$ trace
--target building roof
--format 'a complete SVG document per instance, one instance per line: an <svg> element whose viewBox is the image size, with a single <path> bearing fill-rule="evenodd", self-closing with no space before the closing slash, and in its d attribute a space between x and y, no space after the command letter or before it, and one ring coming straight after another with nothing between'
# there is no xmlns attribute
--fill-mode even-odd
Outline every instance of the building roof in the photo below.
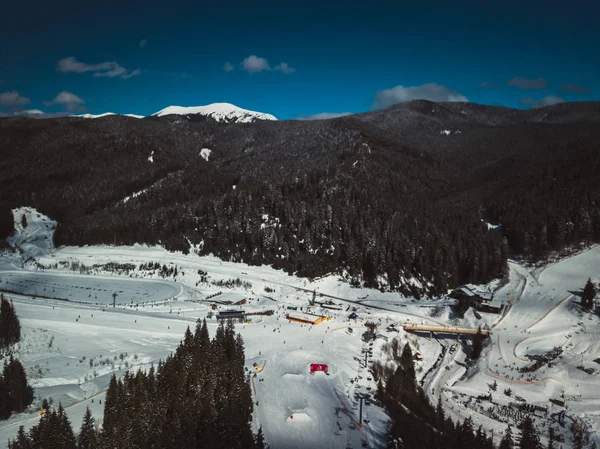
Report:
<svg viewBox="0 0 600 449"><path fill-rule="evenodd" d="M502 300L498 298L494 298L489 304L486 305L492 308L496 308L499 309L503 307L505 302Z"/></svg>
<svg viewBox="0 0 600 449"><path fill-rule="evenodd" d="M460 286L454 291L459 291L466 295L467 296L471 297L475 296L475 294L473 290L472 290L467 286Z"/></svg>
<svg viewBox="0 0 600 449"><path fill-rule="evenodd" d="M241 310L222 310L224 311L219 311L219 314L224 315L233 315L244 314L245 312Z"/></svg>
<svg viewBox="0 0 600 449"><path fill-rule="evenodd" d="M319 319L320 319L324 318L322 316L313 314L298 312L295 311L288 314L287 317L291 319L294 319L309 322L315 322Z"/></svg>
<svg viewBox="0 0 600 449"><path fill-rule="evenodd" d="M478 291L477 290L476 295L479 296L482 300L492 301L493 297L493 293L490 292Z"/></svg>

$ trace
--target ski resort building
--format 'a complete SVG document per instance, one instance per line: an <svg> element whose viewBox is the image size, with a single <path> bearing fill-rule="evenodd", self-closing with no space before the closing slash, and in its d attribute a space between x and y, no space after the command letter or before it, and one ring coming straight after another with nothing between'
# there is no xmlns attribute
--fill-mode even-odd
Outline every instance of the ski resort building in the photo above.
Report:
<svg viewBox="0 0 600 449"><path fill-rule="evenodd" d="M467 284L459 287L454 290L450 295L452 298L459 299L466 299L470 300L474 302L491 302L493 299L493 293L479 290L477 287L471 284Z"/></svg>
<svg viewBox="0 0 600 449"><path fill-rule="evenodd" d="M319 303L319 305L323 308L331 310L341 311L344 309L340 306L332 303Z"/></svg>
<svg viewBox="0 0 600 449"><path fill-rule="evenodd" d="M503 310L506 304L505 302L498 298L496 298L489 302L483 302L478 305L477 309L484 312L500 314Z"/></svg>
<svg viewBox="0 0 600 449"><path fill-rule="evenodd" d="M329 317L307 313L297 312L286 314L286 318L290 321L299 323L304 324L317 325L324 321L332 319Z"/></svg>
<svg viewBox="0 0 600 449"><path fill-rule="evenodd" d="M219 311L217 315L217 320L230 320L228 319L236 320L242 322L242 321L246 321L246 316L245 312L236 310L226 310L224 311Z"/></svg>

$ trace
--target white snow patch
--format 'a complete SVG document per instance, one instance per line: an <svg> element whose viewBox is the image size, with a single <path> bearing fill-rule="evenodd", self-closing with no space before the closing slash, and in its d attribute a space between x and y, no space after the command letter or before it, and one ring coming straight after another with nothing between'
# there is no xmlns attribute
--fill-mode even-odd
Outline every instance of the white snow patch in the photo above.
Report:
<svg viewBox="0 0 600 449"><path fill-rule="evenodd" d="M154 149L149 156L148 159L149 162L153 163L154 161L153 154L154 156Z"/></svg>
<svg viewBox="0 0 600 449"><path fill-rule="evenodd" d="M200 156L208 162L209 160L209 158L212 152L213 151L207 148L202 148L200 152Z"/></svg>

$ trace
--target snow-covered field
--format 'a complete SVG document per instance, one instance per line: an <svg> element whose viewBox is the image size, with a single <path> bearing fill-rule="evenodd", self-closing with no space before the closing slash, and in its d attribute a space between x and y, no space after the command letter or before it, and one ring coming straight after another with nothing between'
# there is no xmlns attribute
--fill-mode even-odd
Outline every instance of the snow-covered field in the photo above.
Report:
<svg viewBox="0 0 600 449"><path fill-rule="evenodd" d="M384 340L378 338L371 347L361 339L365 321L377 322L383 338L398 338L402 345L407 341L424 357L416 366L426 392L434 403L441 393L449 415L459 420L471 415L475 423L497 436L505 430L507 419L488 413L488 408L506 406L518 396L533 405L548 407L548 416L563 408L548 403L564 394L568 404L567 421L576 420L586 428L590 441L596 439L600 418L600 393L597 388L599 365L592 361L600 356L600 323L597 316L580 316L577 295L588 277L600 278L600 246L533 272L516 263L510 263L510 277L505 283L493 282L496 297L514 301L506 316L468 312L463 320L450 319L450 300L420 301L374 290L353 288L332 275L311 282L268 267L254 267L191 254L171 253L157 246L52 248L53 222L30 208L15 210L16 234L12 241L22 249L22 255L0 255L0 289L10 290L24 332L18 350L38 398L51 398L64 404L76 428L87 405L101 418L103 395L111 374L147 367L173 352L188 327L207 316L211 331L217 327L211 304L219 310L236 309L251 313L273 310L273 316L253 315L251 324L236 324L246 343L246 366L257 374L252 383L255 398L254 427L262 426L267 442L278 448L329 447L385 447L388 418L373 402L363 408L363 428L359 428L358 394L372 395L375 385L367 368L372 360L384 359ZM455 338L431 338L386 330L389 323L417 322L491 327L491 339L476 367L466 368L464 347ZM14 437L20 424L30 428L40 418L34 406L29 412L0 423L0 438ZM564 348L561 356L534 372L521 375L517 369L532 363L526 356L544 354L557 346ZM288 321L285 317L291 307L331 318L314 327ZM329 375L308 373L310 363L328 363ZM308 305L315 292L317 302L332 301L338 310ZM489 385L497 381L497 390L492 393L492 402L473 399L489 392ZM571 434L568 426L561 430L568 448ZM23 230L20 215L25 213L29 225ZM373 354L364 367L365 355L371 348ZM353 310L359 315L357 321L347 318ZM595 368L591 375L576 367ZM150 262L162 269L145 269ZM112 307L113 293L117 293L116 307ZM131 265L126 271L114 266ZM510 388L511 397L503 392Z"/></svg>

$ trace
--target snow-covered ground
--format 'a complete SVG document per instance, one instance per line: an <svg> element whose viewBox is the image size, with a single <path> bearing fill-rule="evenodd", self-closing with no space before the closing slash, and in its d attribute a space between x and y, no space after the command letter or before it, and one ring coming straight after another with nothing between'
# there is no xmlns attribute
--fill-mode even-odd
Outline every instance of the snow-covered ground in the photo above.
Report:
<svg viewBox="0 0 600 449"><path fill-rule="evenodd" d="M570 446L570 419L577 420L594 440L600 421L600 393L596 387L599 365L592 361L600 356L600 324L596 316L580 316L577 294L588 278L600 278L600 246L534 271L511 261L509 280L490 284L497 297L514 301L506 316L468 312L462 320L453 319L448 307L452 300L421 301L375 290L353 288L334 275L310 281L265 266L255 267L192 254L171 253L160 247L52 247L53 221L27 207L15 211L16 235L11 241L22 253L0 255L0 289L10 290L24 332L18 349L38 398L50 398L65 405L76 428L87 405L101 418L103 394L111 374L145 367L166 357L179 344L186 327L207 316L211 332L217 327L211 304L219 310L238 309L250 313L273 310L272 316L254 315L251 324L236 324L246 343L246 367L257 374L252 381L255 400L254 427L262 426L267 441L277 448L385 446L388 418L373 402L363 408L363 428L359 428L358 394L371 395L376 387L363 359L372 348L371 360L385 360L384 340L378 338L372 347L360 340L367 320L377 322L383 338L398 338L401 345L408 341L424 358L417 363L417 373L432 403L441 395L449 415L458 420L470 416L496 437L505 431L507 419L490 413L522 397L526 403L548 408L548 416L563 408L548 403L564 394L568 405L564 448ZM468 369L463 345L455 337L435 338L385 330L389 324L407 322L491 327L491 338L477 366ZM0 423L0 438L13 437L21 424L31 428L39 418L34 406L30 411ZM564 349L561 356L533 373L519 374L518 369L531 363L527 356L546 353L558 345ZM316 327L288 321L285 316L291 308L330 317ZM308 373L310 363L328 363L329 375ZM491 401L474 399L487 393L492 382L498 382ZM336 311L319 306L326 300L338 305ZM26 214L28 227L20 227L22 213ZM543 411L537 423L547 429ZM347 318L353 310L359 315L357 321ZM576 367L596 369L591 375ZM309 306L314 292L318 304ZM113 293L117 293L116 307L112 307ZM510 388L511 397L503 392Z"/></svg>

